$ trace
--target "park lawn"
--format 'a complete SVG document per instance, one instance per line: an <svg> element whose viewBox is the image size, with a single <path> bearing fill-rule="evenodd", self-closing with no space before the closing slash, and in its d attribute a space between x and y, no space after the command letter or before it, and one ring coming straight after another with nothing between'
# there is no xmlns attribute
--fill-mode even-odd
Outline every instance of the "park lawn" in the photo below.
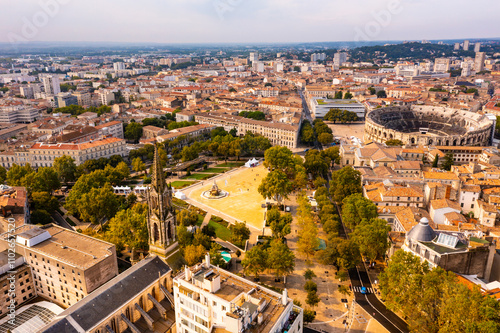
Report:
<svg viewBox="0 0 500 333"><path fill-rule="evenodd" d="M230 168L223 168L215 167L213 168L209 168L205 170L203 170L203 172L214 173L222 173L226 172L230 170Z"/></svg>
<svg viewBox="0 0 500 333"><path fill-rule="evenodd" d="M166 260L168 264L172 269L174 272L180 270L185 264L186 263L180 251L178 251L173 254Z"/></svg>
<svg viewBox="0 0 500 333"><path fill-rule="evenodd" d="M218 223L212 220L210 220L208 225L213 227L215 230L216 236L221 239L228 242L231 237L231 231L226 227L225 227Z"/></svg>
<svg viewBox="0 0 500 333"><path fill-rule="evenodd" d="M199 227L201 227L202 224L206 214L205 215L201 214L198 214L198 219L196 225Z"/></svg>
<svg viewBox="0 0 500 333"><path fill-rule="evenodd" d="M175 188L176 189L181 189L191 185L197 182L195 181L175 181L171 183L171 186Z"/></svg>
<svg viewBox="0 0 500 333"><path fill-rule="evenodd" d="M215 167L219 168L226 167L231 168L240 167L244 165L246 163L242 161L239 162L235 161L233 162L229 162L217 165Z"/></svg>
<svg viewBox="0 0 500 333"><path fill-rule="evenodd" d="M215 174L211 173L213 174L198 173L194 173L189 176L187 176L185 177L189 179L204 180L215 176Z"/></svg>

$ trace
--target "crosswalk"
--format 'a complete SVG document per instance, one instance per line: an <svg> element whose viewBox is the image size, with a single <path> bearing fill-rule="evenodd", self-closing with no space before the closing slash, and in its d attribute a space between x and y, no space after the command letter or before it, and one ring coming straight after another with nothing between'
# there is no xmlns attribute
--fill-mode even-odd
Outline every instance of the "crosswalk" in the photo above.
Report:
<svg viewBox="0 0 500 333"><path fill-rule="evenodd" d="M361 288L363 287L358 286L354 286L352 287L354 292L360 293L361 292ZM366 288L368 293L373 293L373 289L371 288Z"/></svg>

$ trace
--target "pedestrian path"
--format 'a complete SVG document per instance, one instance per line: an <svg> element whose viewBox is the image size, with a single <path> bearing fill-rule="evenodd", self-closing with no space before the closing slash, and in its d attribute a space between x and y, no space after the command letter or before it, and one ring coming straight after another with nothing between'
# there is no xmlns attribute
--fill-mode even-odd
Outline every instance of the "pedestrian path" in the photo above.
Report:
<svg viewBox="0 0 500 333"><path fill-rule="evenodd" d="M212 215L210 212L207 212L206 216L205 216L203 221L201 227L202 228L207 225L208 225L209 221L210 222Z"/></svg>
<svg viewBox="0 0 500 333"><path fill-rule="evenodd" d="M361 288L363 287L355 286L353 287L352 287L354 292L356 292L360 293L361 292ZM367 292L369 293L373 293L373 289L369 287L370 288L366 288Z"/></svg>

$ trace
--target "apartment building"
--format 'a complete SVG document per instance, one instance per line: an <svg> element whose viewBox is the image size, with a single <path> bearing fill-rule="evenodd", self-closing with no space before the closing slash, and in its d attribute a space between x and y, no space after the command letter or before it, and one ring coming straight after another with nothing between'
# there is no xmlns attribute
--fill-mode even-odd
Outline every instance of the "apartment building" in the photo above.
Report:
<svg viewBox="0 0 500 333"><path fill-rule="evenodd" d="M108 137L110 136L116 138L120 139L124 139L123 124L121 121L113 121L109 122L103 123L94 127L99 131L100 135Z"/></svg>
<svg viewBox="0 0 500 333"><path fill-rule="evenodd" d="M37 120L40 115L39 110L33 107L24 104L20 102L10 102L6 103L3 100L3 104L0 105L0 123L31 123Z"/></svg>
<svg viewBox="0 0 500 333"><path fill-rule="evenodd" d="M56 95L60 93L61 92L60 87L60 81L58 76L45 76L41 78L42 84L43 82L44 92L48 95Z"/></svg>
<svg viewBox="0 0 500 333"><path fill-rule="evenodd" d="M64 308L74 304L111 279L118 275L117 257L114 245L52 224L41 227L25 224L15 229L16 243L16 253L24 257L27 264L31 266L36 291L39 296L51 301ZM9 246L5 239L0 242L3 247Z"/></svg>
<svg viewBox="0 0 500 333"><path fill-rule="evenodd" d="M55 144L39 143L34 144L29 150L30 159L32 167L45 167L52 166L55 159L64 155L68 155L74 159L76 165L79 165L90 159L108 158L114 155L119 155L123 157L127 156L128 152L126 148L126 144L125 140L112 137L111 137L91 142L81 143L59 143Z"/></svg>
<svg viewBox="0 0 500 333"><path fill-rule="evenodd" d="M184 271L174 278L174 295L177 333L207 333L214 332L243 333L273 333L282 332L295 333L302 332L303 326L303 313L302 309L294 305L292 299L288 297L286 288L282 294L270 290L210 264L210 257L208 253L204 262L192 267L186 267Z"/></svg>
<svg viewBox="0 0 500 333"><path fill-rule="evenodd" d="M14 252L14 257L10 256L7 249L0 253L0 318L8 313L9 313L12 308L16 309L23 305L27 302L35 298L37 295L30 266L25 261L24 257Z"/></svg>
<svg viewBox="0 0 500 333"><path fill-rule="evenodd" d="M218 115L207 113L200 113L195 115L196 121L200 124L205 124L212 125L216 127L222 127L227 131L231 131L234 127L237 131L237 135L244 136L249 131L255 134L261 135L269 139L272 145L284 146L290 148L296 148L298 143L298 138L300 125L292 125L284 123L274 122L259 121L238 116L233 116L228 114Z"/></svg>
<svg viewBox="0 0 500 333"><path fill-rule="evenodd" d="M382 182L363 186L363 192L364 196L374 202L378 206L393 206L420 207L418 208L424 207L424 194L422 190L415 186L409 186L387 185Z"/></svg>

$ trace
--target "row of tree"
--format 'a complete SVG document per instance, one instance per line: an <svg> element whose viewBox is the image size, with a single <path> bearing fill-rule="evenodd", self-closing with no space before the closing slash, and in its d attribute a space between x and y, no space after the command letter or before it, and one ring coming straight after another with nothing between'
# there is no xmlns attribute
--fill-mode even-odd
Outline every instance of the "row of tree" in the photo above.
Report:
<svg viewBox="0 0 500 333"><path fill-rule="evenodd" d="M315 119L312 125L308 120L304 120L300 132L300 138L301 142L311 145L317 140L323 145L327 145L333 142L333 133L331 129L325 124L323 120L319 119Z"/></svg>
<svg viewBox="0 0 500 333"><path fill-rule="evenodd" d="M478 286L470 288L464 284L458 282L455 274L438 267L430 269L426 261L422 262L420 258L406 251L399 250L391 258L386 269L379 276L381 294L385 301L388 308L394 311L403 313L409 326L411 332L441 333L456 332L491 333L500 331L500 303L494 298L487 295L482 295Z"/></svg>
<svg viewBox="0 0 500 333"><path fill-rule="evenodd" d="M324 117L323 119L327 121L331 121L335 123L338 121L338 122L345 123L350 123L356 121L360 120L359 119L356 113L351 111L332 108L328 112Z"/></svg>

